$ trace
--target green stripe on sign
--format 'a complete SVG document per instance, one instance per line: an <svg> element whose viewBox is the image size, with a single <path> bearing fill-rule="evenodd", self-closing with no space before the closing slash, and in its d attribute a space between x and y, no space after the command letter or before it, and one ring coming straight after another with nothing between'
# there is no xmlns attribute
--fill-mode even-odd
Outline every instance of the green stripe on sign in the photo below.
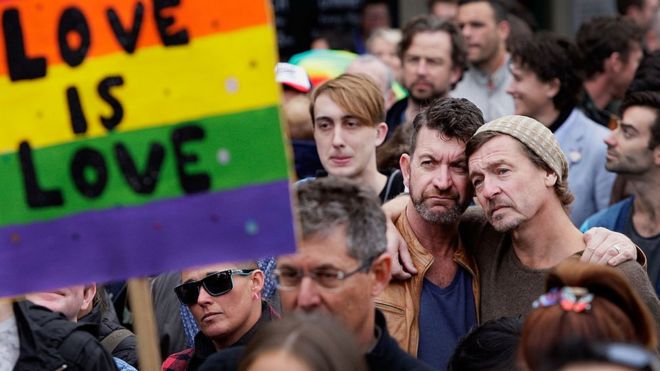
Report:
<svg viewBox="0 0 660 371"><path fill-rule="evenodd" d="M41 190L59 192L63 202L60 206L32 207L28 205L17 145L17 152L0 156L0 225L22 224L61 217L87 210L97 210L121 206L130 206L143 204L158 200L174 198L185 194L177 167L180 163L175 154L175 140L183 141L179 144L181 155L189 160L183 166L185 172L191 176L204 173L210 178L210 191L221 191L254 184L261 184L288 178L288 164L279 123L279 113L276 106L263 109L229 115L211 117L170 126L127 132L114 132L103 137L78 141L30 151L37 181ZM130 186L119 165L117 151L118 146L123 146L135 165L138 173L143 173L152 149L162 146L163 157L152 193L139 194ZM84 152L91 153L107 170L107 180L104 188L102 179L92 165L78 166L81 184L101 184L88 193L96 196L84 196L74 182L73 170L76 157L87 159L91 156L79 156ZM188 135L192 133L204 133L201 139ZM175 131L182 134L173 139Z"/></svg>

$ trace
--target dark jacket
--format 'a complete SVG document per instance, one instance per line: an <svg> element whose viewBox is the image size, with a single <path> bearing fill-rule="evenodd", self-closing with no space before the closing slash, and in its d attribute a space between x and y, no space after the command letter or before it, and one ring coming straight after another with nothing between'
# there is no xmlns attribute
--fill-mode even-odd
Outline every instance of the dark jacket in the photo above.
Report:
<svg viewBox="0 0 660 371"><path fill-rule="evenodd" d="M430 366L413 357L401 349L398 345L395 339L390 336L387 330L386 321L384 315L377 309L375 322L376 327L380 334L379 338L374 348L370 351L365 356L369 370L373 371L380 370L403 371L418 370L422 371L433 370Z"/></svg>
<svg viewBox="0 0 660 371"><path fill-rule="evenodd" d="M380 335L376 344L372 350L365 355L365 357L369 370L374 371L431 371L433 368L414 358L402 350L394 339L388 334L385 318L381 312L377 310L376 315L375 325ZM211 356L199 371L234 371L238 369L239 362L245 347L243 346L224 350Z"/></svg>
<svg viewBox="0 0 660 371"><path fill-rule="evenodd" d="M65 370L70 371L74 370L117 371L111 355L106 352L97 340L98 327L88 323L77 323L67 320L62 314L53 312L44 307L36 305L28 301L14 303L14 310L20 342L20 355L14 369L15 371L22 370L28 371L39 370Z"/></svg>
<svg viewBox="0 0 660 371"><path fill-rule="evenodd" d="M209 357L217 352L211 339L199 331L195 337L195 344L194 348L190 348L180 352L170 355L163 363L161 370L166 371L196 371ZM269 321L276 316L271 307L266 302L262 302L262 312L261 316L254 326L235 343L230 346L230 348L244 346L250 341L257 331Z"/></svg>
<svg viewBox="0 0 660 371"><path fill-rule="evenodd" d="M103 340L113 332L122 329L126 328L121 326L112 308L110 310L100 311L100 305L95 305L90 313L79 319L79 323L90 323L99 327L99 335L98 339L103 345ZM138 368L137 342L135 334L131 334L122 339L111 352L113 357L120 358L134 367Z"/></svg>

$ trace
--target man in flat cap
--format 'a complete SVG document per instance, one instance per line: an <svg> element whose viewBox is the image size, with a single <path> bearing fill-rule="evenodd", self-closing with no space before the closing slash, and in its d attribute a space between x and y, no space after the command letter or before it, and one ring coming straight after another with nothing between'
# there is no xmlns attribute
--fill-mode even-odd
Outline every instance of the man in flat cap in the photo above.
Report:
<svg viewBox="0 0 660 371"><path fill-rule="evenodd" d="M504 316L512 316L529 313L533 300L543 293L545 275L548 270L568 258L579 257L586 248L583 235L571 222L568 209L573 199L567 184L568 165L561 149L551 131L541 123L529 117L510 115L490 122L478 129L466 146L470 181L484 213L474 213L473 223L481 224L480 233L464 234L466 244L474 249L480 276L481 292L480 312L482 321ZM637 290L651 311L657 323L660 319L660 303L642 267L634 261L627 261L617 266ZM616 244L610 249L619 250Z"/></svg>

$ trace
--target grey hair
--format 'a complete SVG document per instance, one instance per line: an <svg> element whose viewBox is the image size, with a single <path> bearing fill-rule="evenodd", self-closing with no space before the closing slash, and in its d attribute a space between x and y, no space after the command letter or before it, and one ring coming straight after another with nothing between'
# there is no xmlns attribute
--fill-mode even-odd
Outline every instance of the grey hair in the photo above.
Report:
<svg viewBox="0 0 660 371"><path fill-rule="evenodd" d="M366 42L367 48L370 49L371 47L371 43L376 39L382 39L392 44L397 44L401 41L402 37L402 33L399 29L385 28L378 28L373 31L369 37Z"/></svg>
<svg viewBox="0 0 660 371"><path fill-rule="evenodd" d="M375 63L385 70L386 74L386 84L388 89L391 89L395 79L394 74L391 68L387 64L377 57L370 54L358 55L351 63L350 66L359 64L364 65Z"/></svg>
<svg viewBox="0 0 660 371"><path fill-rule="evenodd" d="M334 227L345 227L348 255L361 262L371 262L386 251L386 231L385 216L380 206L380 201L374 192L347 179L329 176L300 184L297 188L298 200L298 215L302 228L303 239L315 236L324 236L334 231Z"/></svg>

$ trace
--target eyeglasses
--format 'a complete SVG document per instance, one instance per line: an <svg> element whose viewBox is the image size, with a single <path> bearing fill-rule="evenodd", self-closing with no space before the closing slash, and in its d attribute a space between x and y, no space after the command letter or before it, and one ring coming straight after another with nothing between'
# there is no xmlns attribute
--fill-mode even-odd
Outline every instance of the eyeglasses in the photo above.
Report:
<svg viewBox="0 0 660 371"><path fill-rule="evenodd" d="M286 267L275 269L273 274L277 287L282 290L293 290L299 286L305 276L309 276L314 281L321 286L325 288L331 289L339 287L343 281L357 273L362 272L369 269L371 265L372 261L366 261L354 270L349 272L344 272L336 269L326 268L321 268L312 270L307 273L300 269L295 269Z"/></svg>
<svg viewBox="0 0 660 371"><path fill-rule="evenodd" d="M220 296L231 291L233 287L232 275L244 276L248 276L256 269L241 269L239 270L228 270L211 273L202 279L197 281L186 282L174 288L174 290L179 300L182 304L189 305L195 304L198 299L200 291L200 286L203 286L207 293L212 296Z"/></svg>

